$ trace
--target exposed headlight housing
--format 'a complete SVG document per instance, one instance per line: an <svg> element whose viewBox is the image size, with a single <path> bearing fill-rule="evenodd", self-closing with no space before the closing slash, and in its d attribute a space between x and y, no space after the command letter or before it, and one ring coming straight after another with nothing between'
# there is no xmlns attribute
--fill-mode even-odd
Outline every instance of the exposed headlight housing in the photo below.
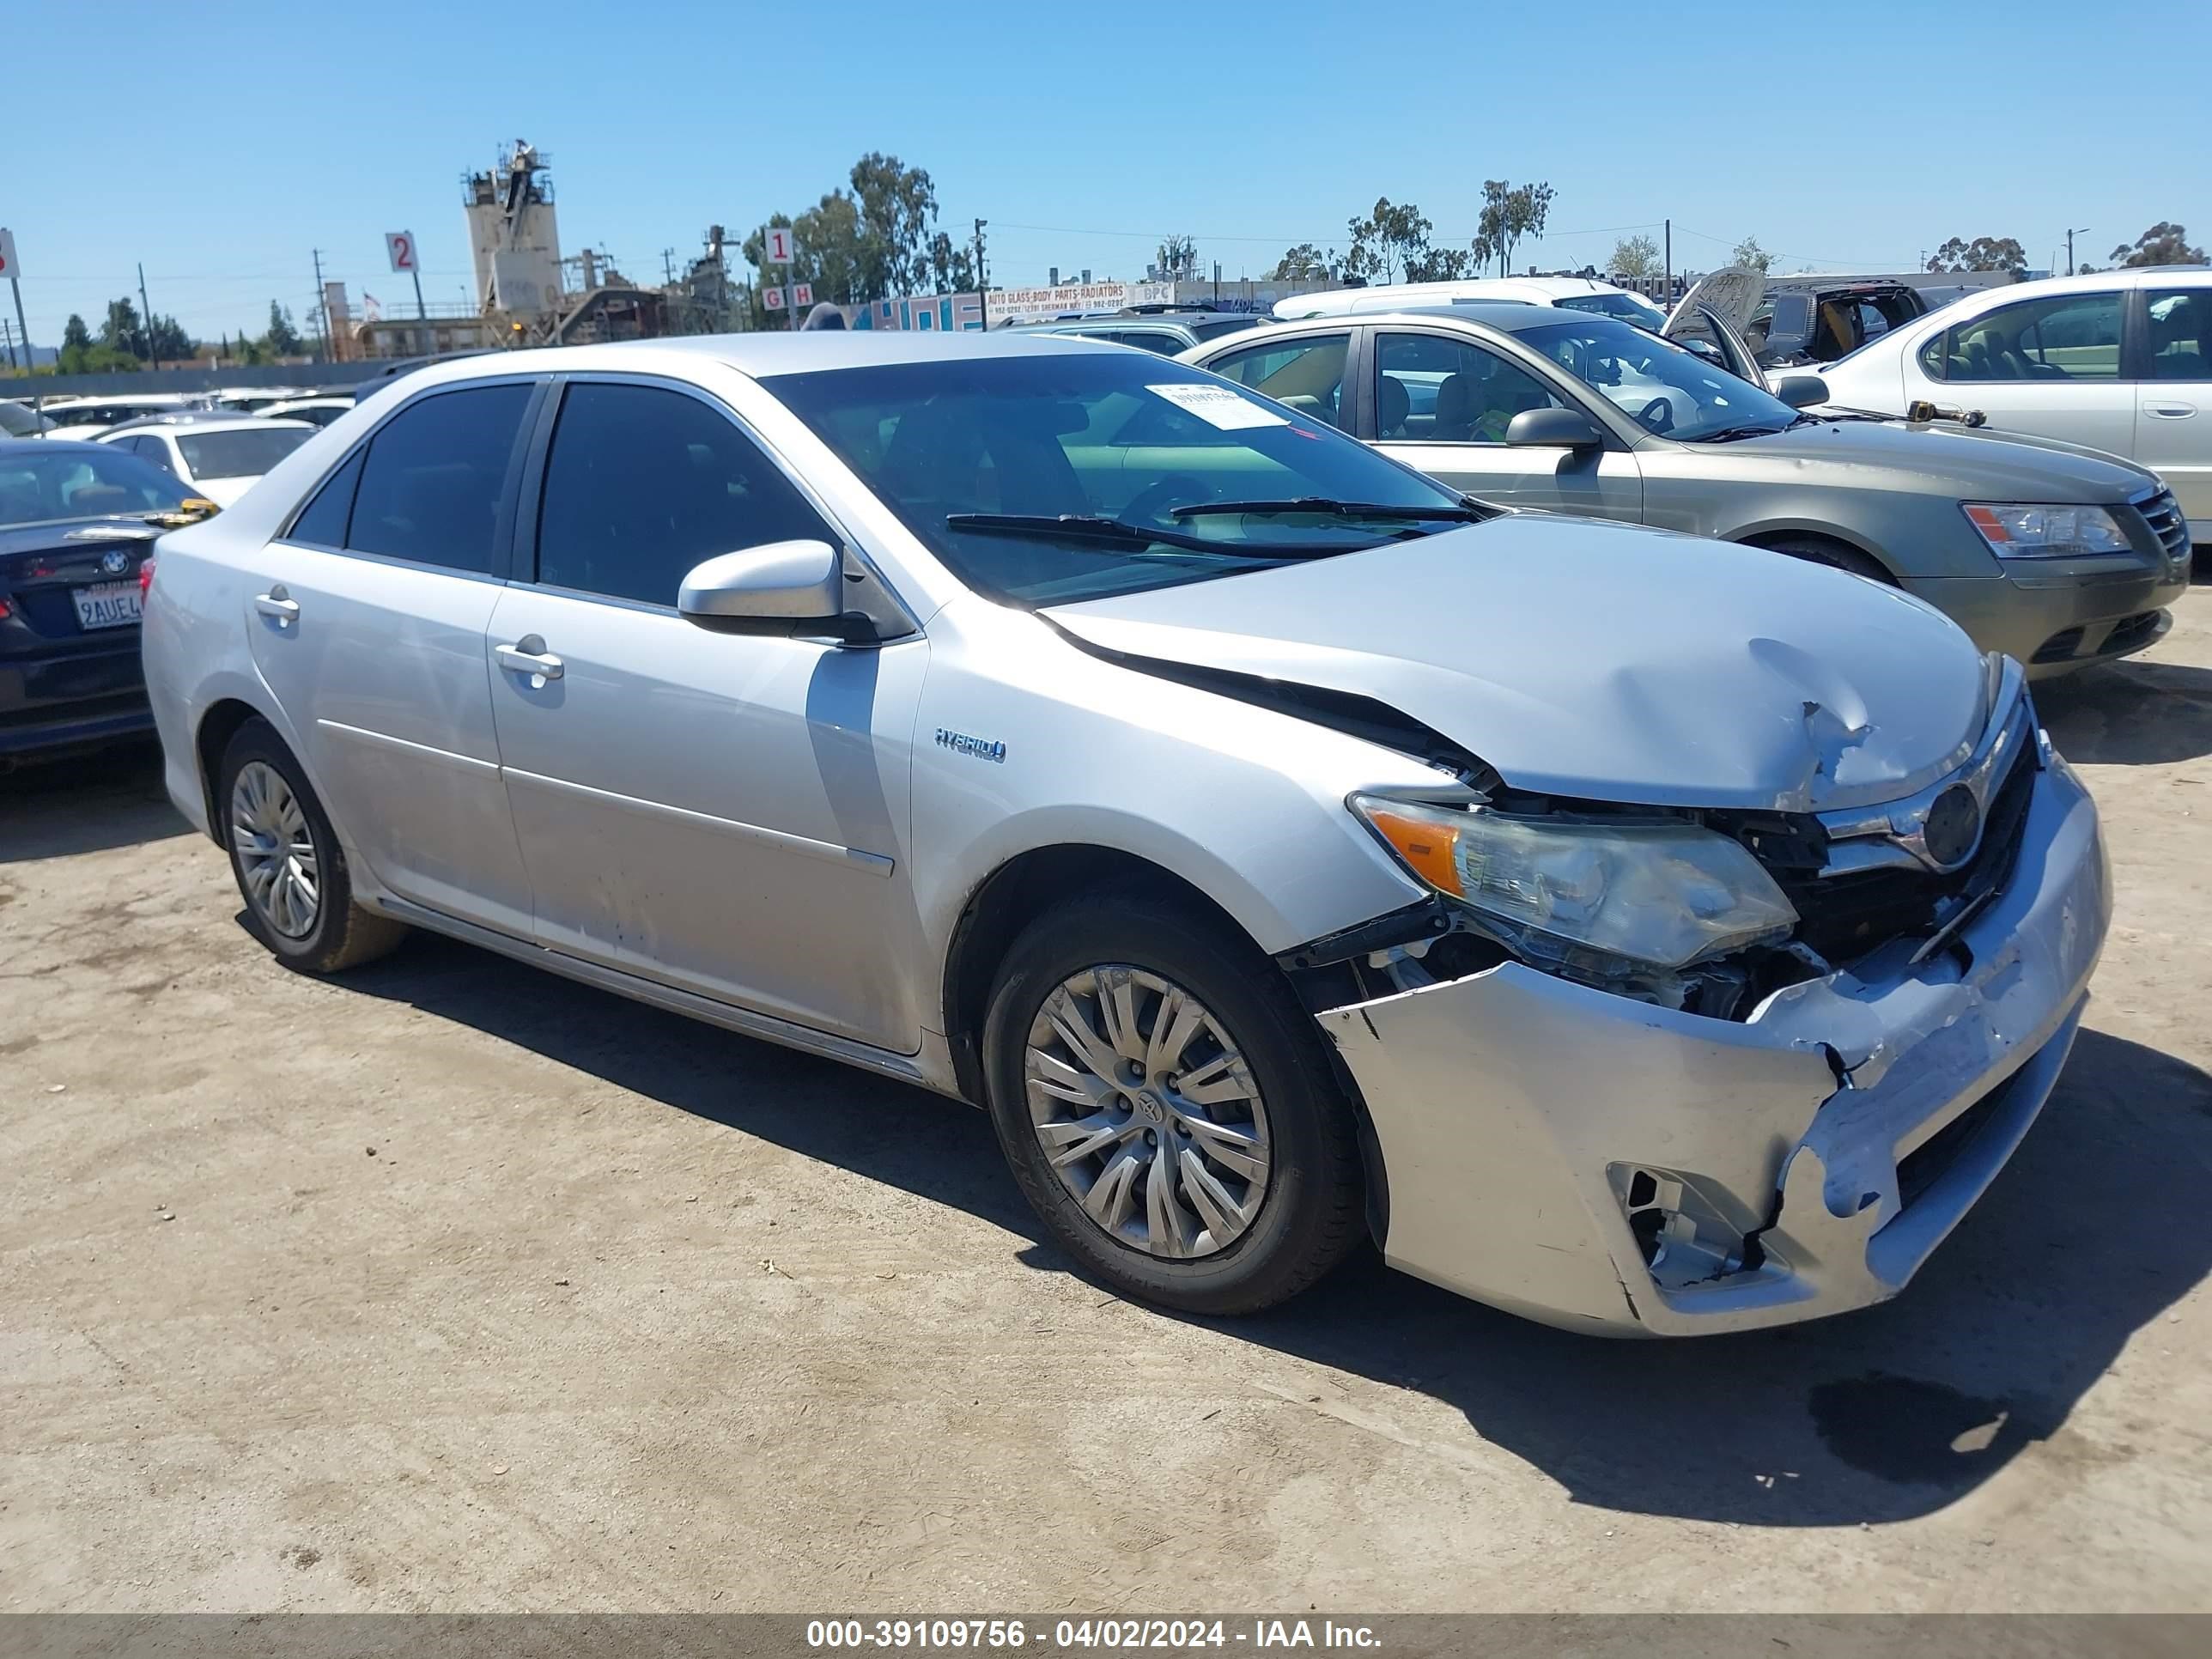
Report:
<svg viewBox="0 0 2212 1659"><path fill-rule="evenodd" d="M1361 793L1349 803L1402 864L1429 887L1479 913L1487 928L1534 963L1607 977L1670 970L1790 934L1799 917L1771 876L1741 843L1689 823L1622 823L1515 817L1480 807L1459 808Z"/></svg>
<svg viewBox="0 0 2212 1659"><path fill-rule="evenodd" d="M1964 514L1993 553L2003 559L2031 559L2109 555L2132 550L2127 536L2110 510L2099 507L1962 502Z"/></svg>

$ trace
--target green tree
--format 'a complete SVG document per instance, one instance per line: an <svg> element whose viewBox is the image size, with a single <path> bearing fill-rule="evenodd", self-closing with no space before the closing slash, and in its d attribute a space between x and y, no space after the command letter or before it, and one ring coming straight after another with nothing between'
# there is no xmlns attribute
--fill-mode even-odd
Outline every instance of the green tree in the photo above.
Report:
<svg viewBox="0 0 2212 1659"><path fill-rule="evenodd" d="M270 307L268 328L262 343L270 357L276 358L298 355L304 350L305 343L298 333L290 311L272 298Z"/></svg>
<svg viewBox="0 0 2212 1659"><path fill-rule="evenodd" d="M1337 275L1339 263L1333 249L1326 255L1311 243L1302 243L1287 250L1267 276L1269 281L1311 281L1330 279Z"/></svg>
<svg viewBox="0 0 2212 1659"><path fill-rule="evenodd" d="M1199 262L1194 239L1187 235L1170 234L1158 246L1155 262L1164 281L1193 280L1198 276Z"/></svg>
<svg viewBox="0 0 2212 1659"><path fill-rule="evenodd" d="M1731 264L1764 273L1771 270L1775 256L1762 248L1754 237L1747 236L1734 247L1731 257Z"/></svg>
<svg viewBox="0 0 2212 1659"><path fill-rule="evenodd" d="M2143 233L2132 246L2124 243L2115 247L2109 257L2118 267L2137 267L2208 264L2205 251L2187 243L2185 228L2178 222L2160 222Z"/></svg>
<svg viewBox="0 0 2212 1659"><path fill-rule="evenodd" d="M1970 242L1955 236L1941 246L1929 261L1926 268L1932 272L1960 273L2002 270L2019 275L2027 268L2025 251L2017 239L1981 236Z"/></svg>
<svg viewBox="0 0 2212 1659"><path fill-rule="evenodd" d="M135 305L127 295L109 301L98 334L98 343L111 351L122 353L134 358L145 357L143 325Z"/></svg>
<svg viewBox="0 0 2212 1659"><path fill-rule="evenodd" d="M930 246L936 227L938 207L933 181L926 169L905 167L896 156L872 151L854 163L849 179L858 207L860 228L859 291L854 300L872 300L925 292L931 276Z"/></svg>
<svg viewBox="0 0 2212 1659"><path fill-rule="evenodd" d="M1508 180L1494 179L1484 183L1484 204L1479 216L1477 234L1471 247L1474 264L1486 267L1494 258L1501 276L1510 274L1512 253L1521 240L1541 240L1555 191L1548 183L1538 182L1513 187Z"/></svg>
<svg viewBox="0 0 2212 1659"><path fill-rule="evenodd" d="M1465 274L1470 259L1463 250L1434 248L1429 240L1433 226L1413 203L1393 204L1387 198L1379 198L1369 216L1347 221L1352 246L1342 260L1342 274L1395 283L1449 280Z"/></svg>
<svg viewBox="0 0 2212 1659"><path fill-rule="evenodd" d="M65 323L57 361L58 373L64 374L75 374L90 372L86 365L94 348L89 331L81 314L71 313Z"/></svg>
<svg viewBox="0 0 2212 1659"><path fill-rule="evenodd" d="M193 357L197 354L198 344L173 316L155 316L150 319L147 331L148 342L151 356L155 362L175 362Z"/></svg>
<svg viewBox="0 0 2212 1659"><path fill-rule="evenodd" d="M949 234L940 229L933 237L929 256L933 288L939 293L963 293L974 291L979 285L975 271L973 253L969 247L955 244Z"/></svg>
<svg viewBox="0 0 2212 1659"><path fill-rule="evenodd" d="M1649 235L1639 234L1618 242L1607 266L1609 271L1618 276L1638 278L1660 274L1662 268L1661 249Z"/></svg>

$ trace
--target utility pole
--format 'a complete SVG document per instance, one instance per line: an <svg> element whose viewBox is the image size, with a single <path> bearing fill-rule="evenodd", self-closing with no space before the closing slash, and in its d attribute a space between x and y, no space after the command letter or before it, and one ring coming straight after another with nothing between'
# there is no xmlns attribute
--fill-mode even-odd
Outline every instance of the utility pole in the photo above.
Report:
<svg viewBox="0 0 2212 1659"><path fill-rule="evenodd" d="M320 334L322 345L318 353L318 362L327 357L331 326L321 271L319 249L312 250L315 277L315 314L321 319Z"/></svg>
<svg viewBox="0 0 2212 1659"><path fill-rule="evenodd" d="M2076 234L2086 234L2090 228L2070 228L2066 231L2067 251L2067 273L2069 276L2075 274L2074 238Z"/></svg>
<svg viewBox="0 0 2212 1659"><path fill-rule="evenodd" d="M674 286L673 262L674 248L670 247L663 249L665 285Z"/></svg>
<svg viewBox="0 0 2212 1659"><path fill-rule="evenodd" d="M988 280L984 268L984 232L988 221L979 217L974 220L974 274L978 293L980 315L983 331L988 332L989 323L988 307Z"/></svg>
<svg viewBox="0 0 2212 1659"><path fill-rule="evenodd" d="M16 367L13 340L13 325L7 319L0 318L0 344L4 344L9 368L12 372Z"/></svg>
<svg viewBox="0 0 2212 1659"><path fill-rule="evenodd" d="M1667 309L1671 312L1674 303L1671 253L1671 217L1664 220L1664 289Z"/></svg>
<svg viewBox="0 0 2212 1659"><path fill-rule="evenodd" d="M138 283L141 298L142 325L145 331L149 358L153 359L153 366L157 371L161 366L155 343L153 317L148 299L142 261L137 265Z"/></svg>

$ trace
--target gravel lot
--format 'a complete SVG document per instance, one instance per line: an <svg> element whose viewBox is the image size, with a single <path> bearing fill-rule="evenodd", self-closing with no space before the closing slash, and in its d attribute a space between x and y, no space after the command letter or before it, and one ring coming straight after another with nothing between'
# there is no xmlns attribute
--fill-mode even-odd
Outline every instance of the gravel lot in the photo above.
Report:
<svg viewBox="0 0 2212 1659"><path fill-rule="evenodd" d="M1363 1262L1287 1310L1224 1326L1164 1318L1107 1297L1038 1237L977 1112L427 939L341 983L287 975L245 935L225 861L170 811L143 751L0 780L0 1609L925 1611L2170 1609L2212 1607L2211 1046L2200 1000L2212 974L2212 589L2199 586L2149 656L2045 691L2045 719L2105 807L2120 909L2084 1033L2051 1107L1999 1184L1897 1304L1796 1331L1673 1345L1600 1343L1515 1322Z"/></svg>

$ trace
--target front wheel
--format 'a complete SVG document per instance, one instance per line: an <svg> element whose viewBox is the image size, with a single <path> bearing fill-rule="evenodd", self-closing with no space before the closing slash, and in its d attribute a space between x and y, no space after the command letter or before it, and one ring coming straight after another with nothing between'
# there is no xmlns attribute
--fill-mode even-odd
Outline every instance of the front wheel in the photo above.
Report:
<svg viewBox="0 0 2212 1659"><path fill-rule="evenodd" d="M1097 1276L1132 1297L1182 1310L1217 1316L1254 1311L1294 1296L1335 1265L1357 1240L1363 1218L1363 1188L1352 1110L1332 1073L1319 1031L1272 966L1246 940L1156 898L1130 895L1073 900L1036 919L1008 950L991 1002L983 1035L991 1112L1001 1147L1024 1194L1060 1243Z"/></svg>
<svg viewBox="0 0 2212 1659"><path fill-rule="evenodd" d="M306 973L331 973L366 963L394 949L406 933L403 924L369 913L353 902L344 855L326 814L295 758L271 726L258 718L248 720L232 738L219 768L217 799L225 839L251 931L283 964Z"/></svg>

